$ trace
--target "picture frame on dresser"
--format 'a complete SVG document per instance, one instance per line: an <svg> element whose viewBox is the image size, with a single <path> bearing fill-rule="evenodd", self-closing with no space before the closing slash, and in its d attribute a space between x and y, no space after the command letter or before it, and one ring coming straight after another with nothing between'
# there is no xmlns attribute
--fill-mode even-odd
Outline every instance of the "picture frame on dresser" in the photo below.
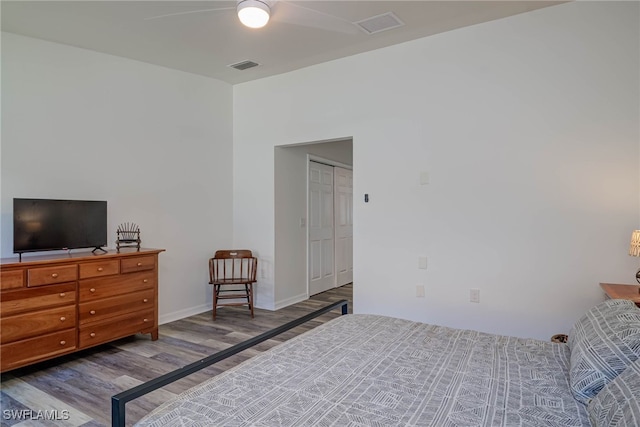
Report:
<svg viewBox="0 0 640 427"><path fill-rule="evenodd" d="M152 340L158 340L158 255L165 249L120 249L120 252L110 250L103 254L84 252L67 255L49 255L15 259L0 259L0 371L4 372L81 350L138 333L150 334Z"/></svg>

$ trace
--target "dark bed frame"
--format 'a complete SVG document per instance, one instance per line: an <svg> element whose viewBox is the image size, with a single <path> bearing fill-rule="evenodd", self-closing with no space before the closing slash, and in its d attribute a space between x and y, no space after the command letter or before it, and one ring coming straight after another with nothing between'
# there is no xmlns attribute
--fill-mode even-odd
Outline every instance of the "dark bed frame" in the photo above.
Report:
<svg viewBox="0 0 640 427"><path fill-rule="evenodd" d="M200 360L168 373L113 396L111 397L112 409L112 427L125 427L125 407L126 403L182 378L227 358L289 330L305 323L321 315L340 307L342 308L342 316L348 313L348 300L340 300L304 316L245 341Z"/></svg>

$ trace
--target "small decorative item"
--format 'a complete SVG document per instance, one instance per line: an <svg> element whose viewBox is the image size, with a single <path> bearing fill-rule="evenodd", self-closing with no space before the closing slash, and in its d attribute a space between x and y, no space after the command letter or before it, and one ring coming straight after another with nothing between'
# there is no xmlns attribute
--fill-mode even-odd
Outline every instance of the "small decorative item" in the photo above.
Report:
<svg viewBox="0 0 640 427"><path fill-rule="evenodd" d="M640 257L640 230L634 230L632 233L630 245L629 250L629 256ZM640 268L636 273L636 280L640 285Z"/></svg>
<svg viewBox="0 0 640 427"><path fill-rule="evenodd" d="M568 341L568 335L564 334L556 334L551 337L551 341L557 343L567 343Z"/></svg>
<svg viewBox="0 0 640 427"><path fill-rule="evenodd" d="M117 237L116 244L117 252L120 252L121 248L135 247L139 252L141 242L140 235L140 231L139 226L134 223L123 223L118 226L117 231Z"/></svg>

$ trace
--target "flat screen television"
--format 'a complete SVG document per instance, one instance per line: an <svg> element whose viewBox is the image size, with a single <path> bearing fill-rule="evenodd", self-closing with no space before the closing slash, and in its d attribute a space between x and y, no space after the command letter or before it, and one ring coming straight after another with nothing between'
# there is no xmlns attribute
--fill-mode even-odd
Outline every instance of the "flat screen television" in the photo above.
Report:
<svg viewBox="0 0 640 427"><path fill-rule="evenodd" d="M107 201L35 199L13 198L14 253L57 250L67 250L81 248L91 248L100 249L107 244Z"/></svg>

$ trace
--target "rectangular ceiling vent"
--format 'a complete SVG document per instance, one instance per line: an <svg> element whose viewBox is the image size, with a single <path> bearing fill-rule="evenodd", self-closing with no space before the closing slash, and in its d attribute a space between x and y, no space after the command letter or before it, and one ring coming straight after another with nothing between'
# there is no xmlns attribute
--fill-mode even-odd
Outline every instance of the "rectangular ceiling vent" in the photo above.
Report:
<svg viewBox="0 0 640 427"><path fill-rule="evenodd" d="M244 70L258 66L259 64L255 62L249 60L245 60L247 61L244 61L233 64L227 65L230 67L239 70Z"/></svg>
<svg viewBox="0 0 640 427"><path fill-rule="evenodd" d="M387 13L368 18L354 23L359 26L362 30L368 34L373 34L406 25L392 12L387 12Z"/></svg>

